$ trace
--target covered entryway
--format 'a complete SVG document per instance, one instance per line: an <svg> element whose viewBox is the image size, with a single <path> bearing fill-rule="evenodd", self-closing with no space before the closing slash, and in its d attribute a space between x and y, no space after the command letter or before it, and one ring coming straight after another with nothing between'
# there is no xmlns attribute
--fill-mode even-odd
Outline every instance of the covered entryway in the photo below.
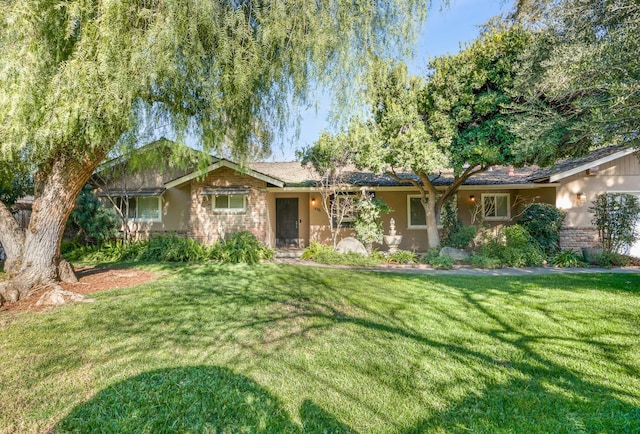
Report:
<svg viewBox="0 0 640 434"><path fill-rule="evenodd" d="M276 247L290 247L299 248L299 226L298 203L298 198L276 198Z"/></svg>

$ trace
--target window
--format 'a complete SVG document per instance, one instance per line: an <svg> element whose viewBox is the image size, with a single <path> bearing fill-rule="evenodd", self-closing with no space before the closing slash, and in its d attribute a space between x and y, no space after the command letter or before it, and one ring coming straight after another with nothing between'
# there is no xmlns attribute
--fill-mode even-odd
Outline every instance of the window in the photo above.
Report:
<svg viewBox="0 0 640 434"><path fill-rule="evenodd" d="M422 229L426 228L426 216L424 208L421 202L421 196L413 195L408 195L407 198L408 224L408 229Z"/></svg>
<svg viewBox="0 0 640 434"><path fill-rule="evenodd" d="M510 220L510 193L496 193L494 194L482 194L482 204L485 220Z"/></svg>
<svg viewBox="0 0 640 434"><path fill-rule="evenodd" d="M123 213L127 212L127 201L128 203L128 213L127 218L140 221L155 222L161 222L161 196L141 196L139 197L131 197L127 199L120 197L116 199L116 205Z"/></svg>
<svg viewBox="0 0 640 434"><path fill-rule="evenodd" d="M339 216L342 216L340 227L352 227L356 219L355 212L355 206L358 199L356 192L346 192L331 196L331 212L333 216L333 222L334 226L338 226Z"/></svg>
<svg viewBox="0 0 640 434"><path fill-rule="evenodd" d="M213 201L212 200L214 210L244 210L246 207L246 201L247 195L243 194L218 194L220 195L215 195Z"/></svg>

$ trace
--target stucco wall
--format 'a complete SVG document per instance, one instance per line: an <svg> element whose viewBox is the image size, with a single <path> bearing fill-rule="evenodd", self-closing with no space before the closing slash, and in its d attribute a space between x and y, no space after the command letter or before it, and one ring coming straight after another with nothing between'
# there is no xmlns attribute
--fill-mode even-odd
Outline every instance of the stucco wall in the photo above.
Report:
<svg viewBox="0 0 640 434"><path fill-rule="evenodd" d="M556 206L566 211L567 215L565 222L566 227L571 228L591 227L592 214L588 211L597 195L606 192L624 192L640 194L640 164L637 157L633 155L629 155L622 158L599 166L597 172L584 171L559 181L560 185L557 192ZM579 199L577 193L585 193L585 199Z"/></svg>
<svg viewBox="0 0 640 434"><path fill-rule="evenodd" d="M208 174L204 180L192 180L191 185L190 236L199 241L210 244L223 238L230 233L246 230L252 233L263 243L267 243L268 221L268 210L267 203L266 182L257 179L237 172L225 166ZM213 196L200 194L204 187L232 187L249 189L245 210L213 210Z"/></svg>

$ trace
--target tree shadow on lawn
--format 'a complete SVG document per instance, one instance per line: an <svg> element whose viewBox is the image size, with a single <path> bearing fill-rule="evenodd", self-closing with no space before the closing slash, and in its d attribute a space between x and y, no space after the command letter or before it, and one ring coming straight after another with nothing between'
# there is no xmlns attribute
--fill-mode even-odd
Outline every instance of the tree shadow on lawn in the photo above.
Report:
<svg viewBox="0 0 640 434"><path fill-rule="evenodd" d="M121 337L143 335L148 347L169 349L175 346L206 348L210 351L224 350L223 346L243 346L236 356L245 359L248 351L256 361L268 359L273 353L309 343L304 334L313 331L331 333L334 327L350 326L350 330L374 332L369 338L388 346L389 352L397 352L400 344L411 342L419 344L427 358L440 357L441 362L466 366L478 376L483 376L484 389L469 394L445 407L426 409L421 420L406 432L475 430L489 432L523 425L535 431L557 431L592 430L626 432L640 431L640 411L627 402L638 402L638 394L630 394L601 379L564 366L534 343L539 342L556 342L560 351L588 351L575 345L583 342L604 355L610 367L617 365L632 376L635 369L615 359L621 348L609 347L604 342L585 339L574 343L571 338L521 326L502 316L499 306L490 308L475 296L494 293L504 286L507 299L524 294L544 297L544 291L527 286L531 279L491 278L490 289L483 289L471 279L376 274L392 292L388 295L419 306L422 313L489 337L503 348L513 349L512 354L498 356L492 350L475 347L472 342L457 341L442 335L433 336L415 327L402 316L396 317L378 290L375 301L359 302L367 287L358 294L342 290L340 278L327 279L322 270L290 272L278 277L276 267L252 269L248 267L207 267L184 272L174 290L154 293L142 304L101 320L99 315L91 316L91 326L99 329L118 328L123 348L114 343L115 353L138 352L138 343ZM78 407L60 423L59 430L90 431L92 427L104 431L128 431L119 420L125 420L138 432L229 430L240 431L245 425L250 432L350 432L348 428L310 401L305 401L299 410L302 428L287 418L279 402L253 381L222 368L197 367L145 373L104 390L87 403ZM444 284L458 303L470 308L457 316L429 301L429 292L415 293L392 289L396 280L408 282L410 287L434 283ZM317 376L315 381L363 408L359 394L325 376ZM483 371L507 370L508 380L501 382ZM612 291L624 291L624 283L609 284L603 276L603 286ZM580 290L580 279L572 279L568 289ZM367 376L367 366L363 363L352 368ZM298 290L310 285L318 289L316 294ZM385 381L372 373L371 384ZM422 389L414 388L416 399L421 399ZM313 378L313 372L306 372L304 378ZM90 423L79 428L71 423ZM459 380L453 371L451 381Z"/></svg>
<svg viewBox="0 0 640 434"><path fill-rule="evenodd" d="M252 380L228 369L214 366L196 366L182 368L162 369L143 373L113 385L101 391L88 401L79 405L55 426L53 432L141 432L152 433L185 432L222 432L325 433L351 433L355 432L309 400L305 400L299 411L302 427L290 419L278 399Z"/></svg>
<svg viewBox="0 0 640 434"><path fill-rule="evenodd" d="M547 373L524 379L515 379L503 384L494 384L480 391L469 395L459 402L442 411L429 416L402 433L408 434L430 432L467 432L484 433L507 432L539 432L543 433L560 432L583 432L636 433L640 432L640 408L621 401L610 395L612 391L605 388L587 391L582 390L584 386L572 380L564 381Z"/></svg>

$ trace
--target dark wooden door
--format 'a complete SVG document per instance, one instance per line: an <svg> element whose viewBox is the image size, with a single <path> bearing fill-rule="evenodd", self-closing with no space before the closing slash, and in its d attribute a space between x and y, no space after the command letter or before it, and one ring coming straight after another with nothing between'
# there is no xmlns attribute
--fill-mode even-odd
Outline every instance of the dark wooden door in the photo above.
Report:
<svg viewBox="0 0 640 434"><path fill-rule="evenodd" d="M299 243L299 231L298 208L298 198L276 198L276 247L298 247Z"/></svg>

